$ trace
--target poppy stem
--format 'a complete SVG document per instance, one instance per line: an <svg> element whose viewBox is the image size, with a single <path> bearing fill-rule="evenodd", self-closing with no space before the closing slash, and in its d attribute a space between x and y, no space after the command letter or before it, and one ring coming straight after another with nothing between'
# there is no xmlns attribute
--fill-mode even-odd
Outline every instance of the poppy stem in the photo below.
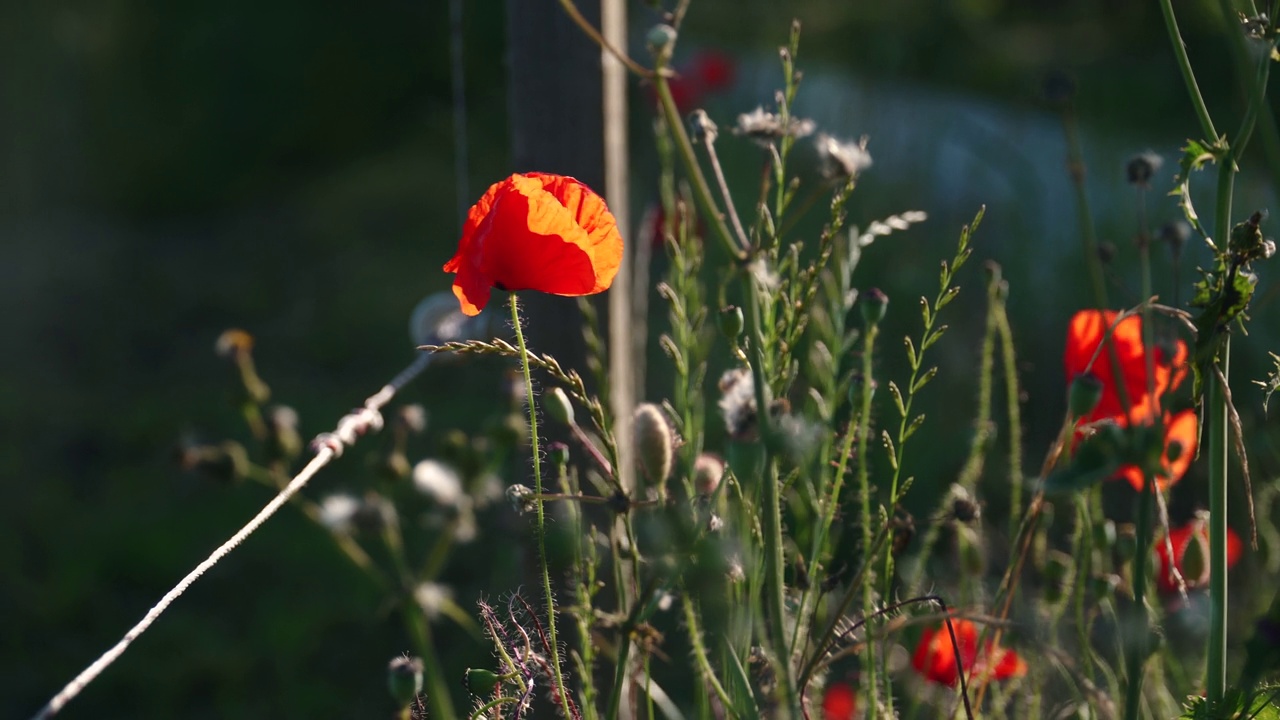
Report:
<svg viewBox="0 0 1280 720"><path fill-rule="evenodd" d="M523 335L517 296L511 291L510 296L511 318L517 341L528 405L531 449L533 464L535 488L534 504L536 509L536 531L539 559L545 597L549 643L546 649L550 657L555 686L555 700L567 717L573 717L562 675L557 634L557 617L546 549L546 536L544 506L544 490L542 481L538 426L528 352Z"/></svg>

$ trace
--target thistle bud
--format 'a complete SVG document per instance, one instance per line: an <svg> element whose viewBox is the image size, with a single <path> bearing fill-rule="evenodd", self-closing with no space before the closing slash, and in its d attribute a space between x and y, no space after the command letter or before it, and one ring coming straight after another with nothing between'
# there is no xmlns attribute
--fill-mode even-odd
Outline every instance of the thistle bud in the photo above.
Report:
<svg viewBox="0 0 1280 720"><path fill-rule="evenodd" d="M719 328L722 334L729 340L735 340L742 332L744 325L744 316L741 308L734 305L728 305L720 310L718 321Z"/></svg>
<svg viewBox="0 0 1280 720"><path fill-rule="evenodd" d="M574 410L567 393L560 387L554 387L544 395L543 408L549 417L563 425L571 427L575 425Z"/></svg>
<svg viewBox="0 0 1280 720"><path fill-rule="evenodd" d="M408 707L422 691L424 666L422 660L417 657L402 656L394 659L388 664L388 687L393 698L399 707Z"/></svg>
<svg viewBox="0 0 1280 720"><path fill-rule="evenodd" d="M877 288L871 288L862 294L859 300L863 321L866 326L875 325L882 321L886 314L889 301L887 295Z"/></svg>
<svg viewBox="0 0 1280 720"><path fill-rule="evenodd" d="M1096 408L1101 399L1104 388L1101 380L1091 373L1087 372L1076 376L1071 383L1068 396L1068 407L1072 418L1078 418L1086 416Z"/></svg>
<svg viewBox="0 0 1280 720"><path fill-rule="evenodd" d="M725 463L718 457L708 453L701 453L694 462L693 477L695 490L701 495L708 496L714 493L718 487L725 472Z"/></svg>
<svg viewBox="0 0 1280 720"><path fill-rule="evenodd" d="M644 475L650 483L661 485L670 474L673 462L674 442L671 429L661 409L656 404L646 403L637 407L633 416L633 427L636 452Z"/></svg>

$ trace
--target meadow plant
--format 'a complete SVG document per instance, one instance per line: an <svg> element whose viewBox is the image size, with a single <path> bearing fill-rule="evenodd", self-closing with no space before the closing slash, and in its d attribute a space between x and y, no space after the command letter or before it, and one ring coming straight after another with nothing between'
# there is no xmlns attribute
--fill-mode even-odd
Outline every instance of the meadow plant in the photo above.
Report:
<svg viewBox="0 0 1280 720"><path fill-rule="evenodd" d="M311 444L315 457L294 476L303 448L293 410L271 405L246 332L228 331L218 346L234 367L254 451L234 442L183 447L183 465L218 477L259 482L281 490L276 499L36 717L50 717L102 670L192 582L287 502L297 507L388 595L403 617L408 656L391 660L387 679L400 717L709 717L1277 718L1272 679L1280 666L1280 598L1246 641L1228 635L1227 571L1272 531L1264 514L1248 543L1227 526L1229 455L1249 469L1228 365L1233 338L1242 332L1261 263L1275 252L1259 211L1235 221L1231 203L1237 162L1263 113L1266 81L1278 36L1265 14L1243 19L1237 41L1253 48L1248 104L1236 135L1219 134L1199 93L1169 0L1160 2L1204 139L1187 143L1175 186L1186 220L1152 232L1145 205L1159 178L1160 155L1142 152L1124 167L1137 196L1141 292L1135 305L1117 311L1109 301L1104 253L1092 230L1069 87L1056 83L1053 100L1063 111L1095 307L1081 309L1049 335L1064 338L1063 417L1048 448L1025 448L1017 344L1007 307L1022 289L990 259L977 274L969 261L982 252L979 208L922 297L890 297L859 271L860 259L928 218L910 207L854 228L847 204L872 163L872 142L838 137L793 113L802 83L798 22L780 51L781 86L770 102L718 123L695 103L732 76L719 56L702 54L689 75L676 77L671 65L687 2L648 32L651 67L621 57L652 93L661 207L649 231L665 256L655 293L665 306L663 390L628 416L629 437L618 438L600 332L585 299L589 378L537 348L537 329L522 318L518 291L583 298L607 290L624 265L623 229L596 192L571 177L532 172L498 181L470 208L456 254L443 267L454 275L453 294L424 302L413 320L421 355L409 369ZM436 358L487 356L515 366L510 397L482 436L450 429L433 457L410 456L427 419L421 406L398 407L362 490L310 499L298 492L311 476L366 433L383 429L383 411L397 391ZM445 567L461 548L497 541L506 522L531 543L537 587L485 586L476 607L464 607ZM922 408L955 313L979 312L971 414L926 418ZM1152 290L1153 251L1163 239L1176 266L1193 235L1212 253L1183 306L1161 303ZM446 678L447 652L433 641L432 625L452 622L492 648L492 663ZM1196 462L1209 466L1208 507L1183 524L1172 519L1166 499ZM963 436L952 478L917 478L918 454L955 446L930 437ZM1194 173L1212 163L1219 169L1211 233L1191 202ZM731 183L719 159L726 142L759 159L759 177ZM493 337L475 318L492 301L509 305L511 338ZM913 317L914 330L897 339L885 328L893 315ZM819 202L827 208L820 232L800 229ZM800 149L817 158L815 171L794 170ZM601 37L566 0L562 3L597 41ZM963 286L974 286L974 302L955 307ZM1041 457L1027 478L1023 451ZM1253 508L1254 487L1238 491Z"/></svg>

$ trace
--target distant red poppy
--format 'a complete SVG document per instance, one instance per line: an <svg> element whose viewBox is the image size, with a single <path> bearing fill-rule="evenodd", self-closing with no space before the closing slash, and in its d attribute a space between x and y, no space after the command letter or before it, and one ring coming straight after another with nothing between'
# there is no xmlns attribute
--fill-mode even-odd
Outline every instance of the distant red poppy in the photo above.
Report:
<svg viewBox="0 0 1280 720"><path fill-rule="evenodd" d="M913 667L928 680L942 685L955 686L958 682L961 669L969 675L976 677L988 676L992 679L999 680L1025 675L1026 663L1013 651L993 647L989 641L980 654L978 647L979 632L974 622L953 618L952 622L960 652L960 658L956 656L945 622L936 628L925 628L912 661Z"/></svg>
<svg viewBox="0 0 1280 720"><path fill-rule="evenodd" d="M1161 396L1179 386L1186 373L1187 349L1184 342L1177 340L1172 349L1172 359L1165 348L1155 348L1153 382L1154 394L1148 392L1147 361L1142 334L1142 317L1135 315L1124 318L1116 327L1108 344L1114 348L1121 375L1118 384L1111 355L1107 347L1102 348L1089 371L1102 382L1103 390L1101 399L1093 411L1081 419L1081 423L1089 423L1112 418L1123 425L1159 416ZM1085 371L1109 328L1117 316L1115 311L1085 310L1075 314L1069 323L1064 362L1068 381ZM1130 407L1127 413L1118 389L1121 382Z"/></svg>
<svg viewBox="0 0 1280 720"><path fill-rule="evenodd" d="M677 75L667 82L678 110L685 112L692 110L703 104L709 94L726 89L732 84L736 75L736 66L732 56L718 50L703 50L694 55L687 63L677 69Z"/></svg>
<svg viewBox="0 0 1280 720"><path fill-rule="evenodd" d="M457 273L452 289L466 315L476 315L487 305L492 287L507 291L532 290L565 296L579 296L600 293L609 287L621 263L623 244L615 219L602 198L576 179L552 174L517 174L491 186L469 212L455 256L443 266L445 272Z"/></svg>
<svg viewBox="0 0 1280 720"><path fill-rule="evenodd" d="M856 692L849 684L841 682L835 682L827 685L823 697L822 706L824 720L853 720L856 712Z"/></svg>
<svg viewBox="0 0 1280 720"><path fill-rule="evenodd" d="M1207 517L1197 517L1187 524L1169 531L1169 544L1173 546L1173 564L1182 575L1188 591L1206 587L1210 577L1209 526ZM1160 560L1160 571L1156 578L1158 589L1163 593L1169 594L1177 592L1178 587L1171 571L1170 553L1163 537L1155 541L1155 548ZM1228 569L1237 563L1243 551L1243 542L1233 530L1227 527L1227 563ZM1193 564L1186 563L1188 546L1193 542L1198 543L1197 551L1203 562Z"/></svg>
<svg viewBox="0 0 1280 720"><path fill-rule="evenodd" d="M1198 418L1194 410L1185 410L1170 417L1166 415L1164 433L1164 452L1162 457L1163 475L1157 477L1157 485L1162 492L1182 479L1194 458L1198 435ZM1143 488L1143 476L1141 468L1136 465L1125 465L1118 471L1117 476L1125 479L1140 493ZM1171 461L1169 457L1174 442L1179 446L1175 459Z"/></svg>

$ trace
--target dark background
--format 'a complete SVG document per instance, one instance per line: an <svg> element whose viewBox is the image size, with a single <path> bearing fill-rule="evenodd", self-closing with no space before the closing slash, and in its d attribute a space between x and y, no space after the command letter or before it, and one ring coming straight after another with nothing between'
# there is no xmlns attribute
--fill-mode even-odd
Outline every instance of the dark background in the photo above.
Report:
<svg viewBox="0 0 1280 720"><path fill-rule="evenodd" d="M554 169L513 167L510 128L532 109L508 104L507 23L500 3L466 3L464 28L470 188L455 187L448 14L445 2L171 2L112 0L0 4L0 410L0 679L0 714L24 718L133 624L172 584L268 499L261 487L226 487L180 471L172 457L181 438L241 437L231 370L212 351L221 330L236 325L256 335L258 365L277 399L299 410L304 438L321 432L413 358L406 323L413 304L451 281L439 269L457 243L458 205L513 170ZM1154 2L881 2L697 0L684 29L677 65L696 47L725 50L738 60L736 83L707 101L721 125L771 98L779 79L774 55L793 16L803 20L801 112L846 138L869 132L875 162L850 207L856 224L910 208L932 213L927 226L871 247L856 282L880 285L894 298L886 338L917 331L914 297L934 289L938 259L950 257L958 228L985 202L988 216L937 361L944 368L924 407L940 419L972 414L975 356L982 319L979 261L995 258L1007 268L1026 393L1027 469L1032 472L1062 413L1062 331L1071 312L1089 303L1058 117L1040 97L1045 73L1064 70L1075 77L1099 232L1118 246L1115 303L1136 303L1136 195L1122 180L1127 155L1152 147L1167 158L1148 203L1154 225L1176 215L1167 197L1180 143L1198 132ZM197 585L65 713L67 717L367 717L387 713L384 663L410 646L378 591L346 563L323 532L287 509ZM406 393L433 417L411 460L433 454L446 430L480 428L503 403L495 366L433 370ZM1241 107L1216 2L1176 2L1193 61L1220 130L1233 132ZM1280 348L1267 266L1251 339L1236 344L1238 388L1268 369L1264 350ZM951 480L962 458L964 436L939 423L922 431L958 439L915 457L919 497ZM633 80L635 218L653 195L647 93ZM1254 391L1237 398L1256 445L1255 484L1273 477L1276 452ZM437 633L447 678L487 659L488 650L444 621ZM360 448L319 477L311 494L360 486L367 473ZM1245 162L1239 213L1274 203L1267 164ZM458 592L461 604L510 591L521 579L484 574L485 553ZM749 190L759 166L755 150L724 141L729 175ZM1173 500L1184 513L1204 495L1195 470ZM636 55L655 13L636 3L631 12ZM649 399L661 399L664 382L656 355ZM1156 288L1167 298L1174 281L1161 259ZM895 355L885 355L885 372L903 373Z"/></svg>

